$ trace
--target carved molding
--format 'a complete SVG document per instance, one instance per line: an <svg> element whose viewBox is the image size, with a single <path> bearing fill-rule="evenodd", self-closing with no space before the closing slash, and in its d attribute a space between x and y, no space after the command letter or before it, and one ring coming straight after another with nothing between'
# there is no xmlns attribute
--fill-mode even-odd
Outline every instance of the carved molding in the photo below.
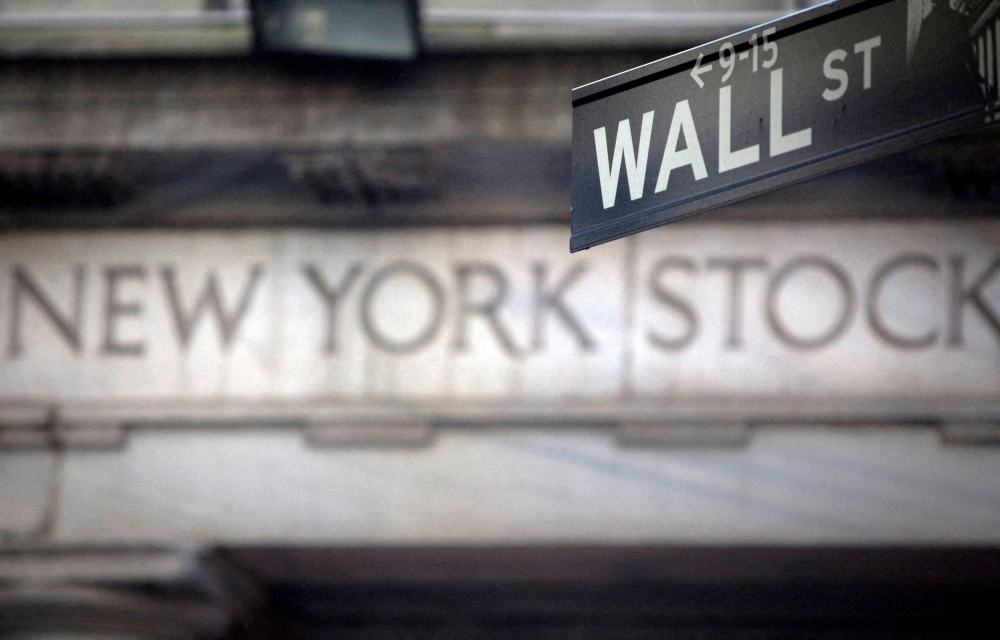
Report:
<svg viewBox="0 0 1000 640"><path fill-rule="evenodd" d="M861 425L867 427L880 424L938 428L944 444L987 446L1000 445L1000 404L989 402L931 400L922 404L911 400L862 401L845 398L829 398L824 401L810 399L774 401L746 399L706 399L702 401L649 404L627 402L560 404L526 403L516 406L493 403L410 403L393 407L357 404L208 404L125 404L83 409L70 405L31 410L0 406L0 452L105 450L114 451L126 446L130 432L151 430L222 429L261 426L299 431L307 444L314 447L363 446L394 447L416 447L432 445L437 429L491 428L510 424L538 428L563 427L611 429L623 446L746 446L755 428L788 424Z"/></svg>

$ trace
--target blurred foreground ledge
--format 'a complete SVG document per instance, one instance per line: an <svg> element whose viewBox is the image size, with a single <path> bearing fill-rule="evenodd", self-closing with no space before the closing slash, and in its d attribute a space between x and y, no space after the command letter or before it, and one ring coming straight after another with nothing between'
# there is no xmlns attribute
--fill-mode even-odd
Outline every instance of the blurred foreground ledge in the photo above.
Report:
<svg viewBox="0 0 1000 640"><path fill-rule="evenodd" d="M387 548L315 549L232 548L213 552L171 548L110 548L83 550L13 550L0 553L0 629L8 638L128 638L135 639L379 637L468 637L573 638L586 629L588 637L644 638L666 627L679 637L752 638L779 633L784 638L845 637L923 639L947 637L989 638L981 626L992 622L991 606L1000 591L997 552L988 549L944 550L925 548L813 548L809 549L652 547Z"/></svg>

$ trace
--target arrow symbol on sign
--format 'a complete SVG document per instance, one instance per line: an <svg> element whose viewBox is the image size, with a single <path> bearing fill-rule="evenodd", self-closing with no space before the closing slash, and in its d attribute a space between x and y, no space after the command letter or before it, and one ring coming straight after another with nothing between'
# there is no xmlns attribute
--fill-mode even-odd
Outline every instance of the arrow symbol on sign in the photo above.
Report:
<svg viewBox="0 0 1000 640"><path fill-rule="evenodd" d="M705 73L710 72L714 68L712 64L702 67L701 63L704 53L699 53L699 55L695 65L690 74L700 88L704 88L704 82L700 76Z"/></svg>

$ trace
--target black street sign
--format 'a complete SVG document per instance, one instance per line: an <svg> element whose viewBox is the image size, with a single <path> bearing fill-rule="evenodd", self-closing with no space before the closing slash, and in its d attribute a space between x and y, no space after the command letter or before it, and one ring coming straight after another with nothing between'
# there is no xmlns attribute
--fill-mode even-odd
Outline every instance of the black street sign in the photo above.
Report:
<svg viewBox="0 0 1000 640"><path fill-rule="evenodd" d="M1000 3L981 0L837 0L573 90L572 226L571 251L580 250L802 180L984 124L992 120L1000 77Z"/></svg>

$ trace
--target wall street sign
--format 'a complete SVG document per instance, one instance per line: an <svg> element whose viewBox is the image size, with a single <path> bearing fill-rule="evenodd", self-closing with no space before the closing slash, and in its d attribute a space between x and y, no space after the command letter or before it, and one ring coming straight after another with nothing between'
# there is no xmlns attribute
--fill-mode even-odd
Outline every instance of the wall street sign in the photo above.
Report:
<svg viewBox="0 0 1000 640"><path fill-rule="evenodd" d="M945 0L838 0L578 88L573 91L572 226L571 251L580 250L779 187L953 133L971 129L991 120L1000 62L1000 4L962 1L954 8Z"/></svg>

